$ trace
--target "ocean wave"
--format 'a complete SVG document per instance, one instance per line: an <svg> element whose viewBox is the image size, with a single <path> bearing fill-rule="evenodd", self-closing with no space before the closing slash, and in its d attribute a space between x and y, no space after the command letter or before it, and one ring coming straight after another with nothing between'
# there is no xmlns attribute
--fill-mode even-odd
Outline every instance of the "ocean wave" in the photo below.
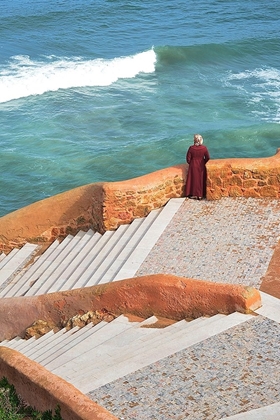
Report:
<svg viewBox="0 0 280 420"><path fill-rule="evenodd" d="M279 39L260 39L252 38L240 41L228 42L219 44L213 43L177 46L172 46L168 45L162 46L157 46L155 50L158 60L157 66L166 66L184 62L190 65L206 65L213 64L218 65L236 62L240 67L241 60L246 63L252 61L252 58L265 62L268 52L270 60L275 54L275 58L279 56Z"/></svg>
<svg viewBox="0 0 280 420"><path fill-rule="evenodd" d="M82 87L108 86L120 79L136 77L139 73L152 73L155 71L156 55L153 49L133 55L124 57L119 57L112 59L103 59L85 60L80 58L68 59L70 58L47 57L40 61L31 60L28 56L13 56L8 64L0 69L0 104L9 101L34 95L40 95L50 91L56 91L60 89L66 89Z"/></svg>
<svg viewBox="0 0 280 420"><path fill-rule="evenodd" d="M253 108L252 112L257 116L263 120L270 122L280 123L280 70L276 68L266 67L252 69L233 73L229 72L225 79L225 85L233 87L242 92L243 92L246 97L248 102Z"/></svg>
<svg viewBox="0 0 280 420"><path fill-rule="evenodd" d="M228 45L216 44L198 44L200 45L184 46L163 46L155 48L157 54L158 60L158 66L174 65L186 62L190 65L193 64L199 65L208 64L212 62L221 62L225 60L229 57L233 57L235 53L235 48Z"/></svg>

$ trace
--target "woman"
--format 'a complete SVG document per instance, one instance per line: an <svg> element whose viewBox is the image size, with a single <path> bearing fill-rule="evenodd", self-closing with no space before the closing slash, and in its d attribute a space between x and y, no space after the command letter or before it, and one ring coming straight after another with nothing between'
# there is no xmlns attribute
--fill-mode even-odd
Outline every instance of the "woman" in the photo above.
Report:
<svg viewBox="0 0 280 420"><path fill-rule="evenodd" d="M192 198L198 199L200 200L206 196L206 178L207 180L206 164L210 158L208 150L203 144L203 137L198 134L194 134L194 145L189 147L186 156L186 160L189 165L186 186L186 196Z"/></svg>

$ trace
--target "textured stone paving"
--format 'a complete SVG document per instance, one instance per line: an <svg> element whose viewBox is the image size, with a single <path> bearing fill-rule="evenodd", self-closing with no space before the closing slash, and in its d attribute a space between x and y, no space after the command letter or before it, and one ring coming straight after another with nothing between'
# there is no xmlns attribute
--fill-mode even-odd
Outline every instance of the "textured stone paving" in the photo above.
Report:
<svg viewBox="0 0 280 420"><path fill-rule="evenodd" d="M279 368L280 352L279 342L280 338L280 325L263 317L259 316L184 350L93 391L89 396L100 405L106 408L120 419L131 420L186 420L214 420L274 403L280 399L280 372Z"/></svg>
<svg viewBox="0 0 280 420"><path fill-rule="evenodd" d="M258 316L242 324L149 366L95 390L90 397L121 419L130 420L180 420L216 420L280 401L280 371L279 367L280 353L280 325L269 319ZM186 200L158 241L138 271L137 276L162 272L181 276L218 282L235 283L259 287L268 267L275 247L280 237L280 200L228 198L213 202Z"/></svg>
<svg viewBox="0 0 280 420"><path fill-rule="evenodd" d="M197 279L208 280L225 283L250 285L258 288L270 262L274 248L280 237L280 200L233 198L226 198L216 201L206 201L186 200L174 217L138 271L136 276L158 273L167 273Z"/></svg>

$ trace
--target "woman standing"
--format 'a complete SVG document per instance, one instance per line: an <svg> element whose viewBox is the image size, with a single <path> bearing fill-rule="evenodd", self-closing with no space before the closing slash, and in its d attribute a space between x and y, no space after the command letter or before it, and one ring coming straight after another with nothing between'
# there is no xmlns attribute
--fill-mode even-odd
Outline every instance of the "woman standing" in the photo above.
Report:
<svg viewBox="0 0 280 420"><path fill-rule="evenodd" d="M199 134L194 134L194 145L189 147L186 156L186 160L189 165L186 186L186 196L192 198L201 200L201 199L206 197L206 178L207 180L206 164L210 158L210 156L207 147L203 145L203 137Z"/></svg>

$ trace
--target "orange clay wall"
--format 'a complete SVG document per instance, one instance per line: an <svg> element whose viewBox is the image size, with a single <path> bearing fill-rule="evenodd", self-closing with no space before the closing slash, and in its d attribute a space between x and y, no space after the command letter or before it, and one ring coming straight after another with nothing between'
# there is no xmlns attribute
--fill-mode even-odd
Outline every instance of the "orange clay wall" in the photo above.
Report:
<svg viewBox="0 0 280 420"><path fill-rule="evenodd" d="M29 359L18 351L5 347L0 347L0 367L1 377L7 378L10 384L13 384L18 395L31 406L42 412L50 410L54 413L58 405L61 410L61 415L64 420L119 420L115 416L91 400L68 382L46 370L43 366Z"/></svg>
<svg viewBox="0 0 280 420"><path fill-rule="evenodd" d="M103 233L107 230L115 230L119 225L130 223L134 218L146 216L151 210L164 206L170 198L183 197L188 168L186 164L182 164L154 172L134 179L123 181L88 184L32 204L0 218L0 250L8 251L13 248L22 246L26 241L33 242L50 242L59 237L64 237L70 233L75 234L78 230L91 228ZM216 200L222 197L261 197L280 198L280 148L274 156L265 158L242 158L211 160L207 163L208 178L207 183L207 200Z"/></svg>
<svg viewBox="0 0 280 420"><path fill-rule="evenodd" d="M175 320L188 319L193 319L203 316L211 316L218 313L229 314L235 312L250 313L261 306L261 299L259 291L253 288L240 285L222 284L176 276L169 274L155 274L134 278L126 279L94 286L35 296L12 297L0 299L0 316L1 322L0 341L18 336L24 337L26 329L36 321L40 319L58 327L66 320L78 314L83 314L91 310L105 310L115 315L128 314L144 318L154 315ZM11 315L16 314L20 314L20 317Z"/></svg>

